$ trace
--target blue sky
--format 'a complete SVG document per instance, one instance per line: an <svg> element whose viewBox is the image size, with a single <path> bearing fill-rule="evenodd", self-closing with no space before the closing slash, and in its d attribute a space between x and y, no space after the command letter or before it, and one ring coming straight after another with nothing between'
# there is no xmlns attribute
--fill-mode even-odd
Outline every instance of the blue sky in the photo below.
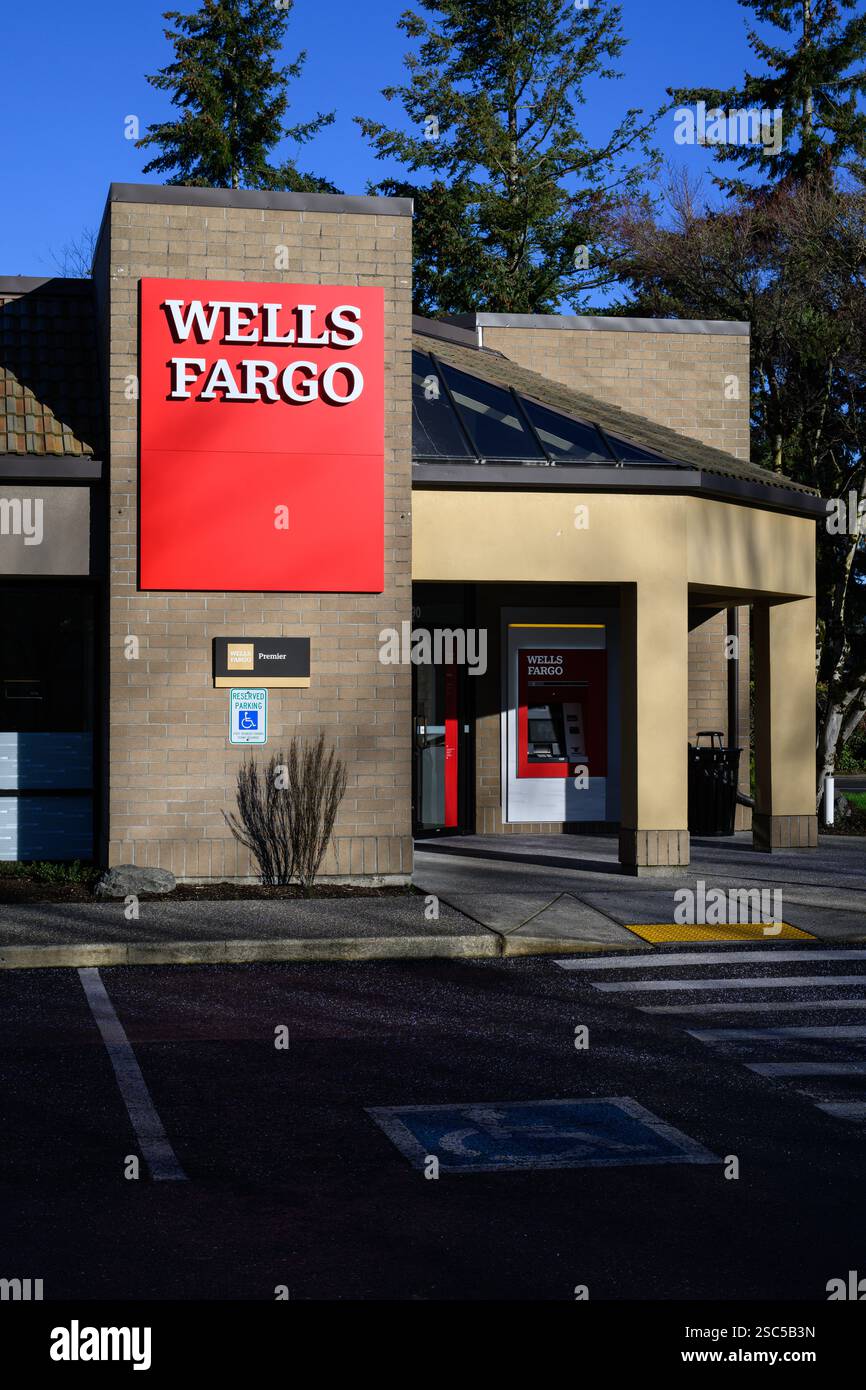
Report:
<svg viewBox="0 0 866 1390"><path fill-rule="evenodd" d="M192 12L195 0L125 4L112 0L86 0L82 6L65 0L44 0L38 5L7 6L3 25L6 60L0 97L0 120L4 134L4 211L0 223L0 274L48 275L57 271L52 255L87 229L98 227L109 182L158 182L141 172L147 156L124 137L124 118L136 114L142 127L169 114L169 96L151 89L144 77L169 61L172 51L163 36L162 10L171 7ZM396 27L397 16L409 5L388 0L296 0L288 33L287 56L305 48L309 55L303 79L293 87L290 119L305 119L319 109L336 109L337 121L310 146L302 165L328 177L347 192L364 192L367 181L392 172L374 159L352 118L356 113L397 120L397 107L380 97L381 87L400 80L406 38ZM597 85L585 110L586 135L600 139L629 104L652 109L663 100L665 86L695 83L724 87L738 82L750 59L745 34L745 13L734 0L715 0L708 4L679 0L622 0L625 32L630 41L622 61L623 81ZM665 118L658 141L665 157L698 171L707 167L707 152L673 144L673 116Z"/></svg>

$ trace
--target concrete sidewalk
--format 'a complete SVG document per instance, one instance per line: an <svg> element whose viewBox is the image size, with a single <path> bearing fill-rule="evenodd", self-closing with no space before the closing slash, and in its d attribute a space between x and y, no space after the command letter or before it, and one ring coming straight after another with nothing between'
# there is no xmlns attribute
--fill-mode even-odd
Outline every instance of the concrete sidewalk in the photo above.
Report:
<svg viewBox="0 0 866 1390"><path fill-rule="evenodd" d="M0 968L70 967L136 964L211 964L240 962L484 956L501 955L501 943L496 933L462 915L459 911L442 904L437 922L425 920L425 897L407 894L405 898L369 897L304 900L141 901L138 920L125 919L123 901L0 905Z"/></svg>
<svg viewBox="0 0 866 1390"><path fill-rule="evenodd" d="M866 838L821 836L817 850L758 853L752 849L750 833L722 839L692 839L692 861L686 874L640 881L620 871L615 838L600 836L465 836L424 842L416 848L414 881L419 888L505 937L505 954L530 953L592 943L624 947L647 946L628 926L674 923L675 893L686 887L695 892L700 879L708 888L780 890L783 921L824 941L866 941Z"/></svg>
<svg viewBox="0 0 866 1390"><path fill-rule="evenodd" d="M819 940L838 943L866 941L866 841L861 837L822 837L817 851L756 854L747 834L724 840L694 840L688 874L642 882L620 873L613 839L587 836L456 837L417 845L414 881L419 892L402 896L280 900L140 901L138 919L127 920L122 901L0 905L0 969L145 964L186 964L422 958L461 958L653 949L632 927L674 923L675 892L703 880L707 887L781 890L783 921ZM430 895L437 900L438 919L428 919Z"/></svg>

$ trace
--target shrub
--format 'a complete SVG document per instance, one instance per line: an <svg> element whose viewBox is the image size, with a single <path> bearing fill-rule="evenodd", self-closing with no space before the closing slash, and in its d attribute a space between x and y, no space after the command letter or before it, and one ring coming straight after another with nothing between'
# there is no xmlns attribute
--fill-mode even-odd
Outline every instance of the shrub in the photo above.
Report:
<svg viewBox="0 0 866 1390"><path fill-rule="evenodd" d="M836 771L841 773L866 771L866 729L862 724L854 732L851 737L841 750L836 762Z"/></svg>
<svg viewBox="0 0 866 1390"><path fill-rule="evenodd" d="M71 861L5 861L0 864L0 876L29 879L47 883L74 883L89 884L99 876L100 869L77 860Z"/></svg>
<svg viewBox="0 0 866 1390"><path fill-rule="evenodd" d="M258 863L263 885L285 885L297 880L306 895L314 882L332 835L336 815L347 785L347 768L333 748L326 748L324 732L312 743L293 738L286 757L281 751L272 755L263 773L253 758L239 768L237 778L237 814L223 813L234 836L248 848Z"/></svg>

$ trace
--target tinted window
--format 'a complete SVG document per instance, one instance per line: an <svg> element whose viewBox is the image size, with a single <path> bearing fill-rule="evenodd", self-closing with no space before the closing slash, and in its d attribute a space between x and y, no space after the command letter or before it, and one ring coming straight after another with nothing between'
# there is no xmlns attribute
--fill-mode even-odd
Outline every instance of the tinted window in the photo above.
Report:
<svg viewBox="0 0 866 1390"><path fill-rule="evenodd" d="M620 461L628 463L646 462L663 466L671 466L671 462L660 455L613 434L608 431L608 438L615 453Z"/></svg>
<svg viewBox="0 0 866 1390"><path fill-rule="evenodd" d="M523 405L546 451L556 462L599 463L613 464L614 460L605 446L600 434L593 426L567 418L527 400L523 400Z"/></svg>
<svg viewBox="0 0 866 1390"><path fill-rule="evenodd" d="M508 391L442 364L442 370L466 429L480 457L486 459L523 460L546 462L529 430L525 427L513 399Z"/></svg>
<svg viewBox="0 0 866 1390"><path fill-rule="evenodd" d="M419 459L473 459L433 363L428 355L420 352L413 352L412 377L413 412L413 457Z"/></svg>

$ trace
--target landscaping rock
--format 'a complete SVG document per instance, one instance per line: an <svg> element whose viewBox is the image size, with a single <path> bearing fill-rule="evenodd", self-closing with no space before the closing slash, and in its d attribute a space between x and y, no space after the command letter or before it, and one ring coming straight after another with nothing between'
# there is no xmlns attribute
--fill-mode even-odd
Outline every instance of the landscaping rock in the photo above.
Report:
<svg viewBox="0 0 866 1390"><path fill-rule="evenodd" d="M834 822L842 822L850 818L852 814L852 806L844 794L839 791L835 791L834 798Z"/></svg>
<svg viewBox="0 0 866 1390"><path fill-rule="evenodd" d="M163 869L130 865L118 865L103 873L98 880L95 889L97 896L111 898L122 898L128 895L155 894L164 894L172 892L176 885L175 875Z"/></svg>

